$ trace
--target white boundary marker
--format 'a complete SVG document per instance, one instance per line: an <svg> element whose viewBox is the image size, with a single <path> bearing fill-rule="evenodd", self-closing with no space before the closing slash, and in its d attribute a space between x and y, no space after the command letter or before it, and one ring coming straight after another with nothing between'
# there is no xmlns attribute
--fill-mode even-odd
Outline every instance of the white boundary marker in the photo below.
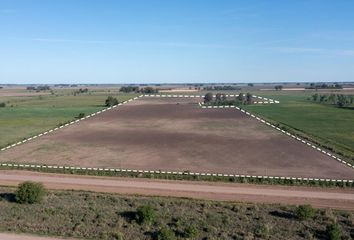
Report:
<svg viewBox="0 0 354 240"><path fill-rule="evenodd" d="M139 173L162 174L180 175L201 176L230 177L252 179L265 179L310 181L325 182L330 182L353 183L354 179L328 179L318 178L274 176L258 175L229 174L215 173L180 171L143 170L115 168L96 168L86 167L70 166L52 165L30 164L0 163L0 166L5 167L30 168L39 169L58 169L73 170L94 171L117 172ZM111 107L106 108L95 113L89 115L80 119L74 120L66 124L47 131L34 136L1 149L0 151L4 151L32 140L76 123L115 108L119 106L143 97L178 97L197 98L201 98L204 96L196 95L140 95ZM234 108L268 125L277 130L282 132L307 145L321 152L350 167L354 168L354 166L319 148L291 134L248 112L236 106L203 106L199 101L198 105L202 108ZM274 103L279 103L279 101L273 100ZM236 95L226 95L231 97Z"/></svg>
<svg viewBox="0 0 354 240"><path fill-rule="evenodd" d="M251 113L239 107L235 106L205 106L204 107L202 103L199 103L199 106L204 109L216 109L214 108L223 109L234 108L255 119L269 126L294 139L308 146L313 148L313 149L318 151L328 156L345 165L354 169L354 165L351 164L345 161L331 153L326 151L315 145L296 136L286 131L279 128L267 121L259 117L258 117Z"/></svg>
<svg viewBox="0 0 354 240"><path fill-rule="evenodd" d="M181 95L161 94L145 94L144 97L153 97L172 98L202 98L205 96L201 95ZM268 98L265 98L260 96L252 95L253 98L257 98L264 101L256 101L253 103L258 104L267 104L280 103L279 101ZM239 95L235 94L227 94L224 96L229 97L236 97ZM243 94L243 96L246 96L246 94ZM213 95L213 97L216 97L216 95Z"/></svg>
<svg viewBox="0 0 354 240"><path fill-rule="evenodd" d="M25 143L35 139L39 137L43 136L69 126L97 115L109 110L113 109L117 107L142 97L142 95L138 96L118 104L111 107L108 107L104 109L91 114L79 119L73 120L60 126L54 128L38 134L34 136L30 137L18 142L0 149L0 152L7 150L14 147Z"/></svg>
<svg viewBox="0 0 354 240"><path fill-rule="evenodd" d="M264 179L287 180L307 181L328 182L354 183L354 180L350 179L338 179L318 178L296 177L271 176L261 175L230 174L215 173L201 172L177 171L148 170L134 169L113 168L83 167L72 166L50 165L26 164L2 163L0 163L0 166L5 167L29 168L38 169L51 169L74 170L90 171L111 172L134 173L161 174L176 175L202 176L227 177L241 178L252 179Z"/></svg>

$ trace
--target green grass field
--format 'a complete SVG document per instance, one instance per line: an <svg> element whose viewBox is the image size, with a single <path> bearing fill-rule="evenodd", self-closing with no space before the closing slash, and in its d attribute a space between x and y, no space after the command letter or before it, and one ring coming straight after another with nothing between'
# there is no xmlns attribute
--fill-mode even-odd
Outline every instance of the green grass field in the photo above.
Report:
<svg viewBox="0 0 354 240"><path fill-rule="evenodd" d="M111 95L118 98L120 101L124 101L137 95L129 94L123 94L107 90L103 91L93 91L88 94L81 94L74 96L71 91L67 90L68 91L61 90L52 95L34 96L6 97L0 97L0 102L6 102L6 108L0 108L0 147L2 147L37 134L66 122L74 119L81 113L87 115L104 108L104 103L107 96Z"/></svg>
<svg viewBox="0 0 354 240"><path fill-rule="evenodd" d="M294 206L237 203L233 202L220 202L160 197L126 196L121 195L75 191L50 191L42 203L29 205L14 202L13 188L0 187L0 231L21 232L42 235L48 235L89 239L120 239L131 240L139 239L143 240L162 239L192 239L199 240L206 239L210 240L223 239L327 239L326 227L334 221L338 223L343 239L351 239L354 235L354 216L352 211L316 210L312 216L305 220L299 220ZM153 210L153 217L150 222L139 222L136 213L138 206L150 206ZM161 227L169 230L172 238L161 238L160 231Z"/></svg>
<svg viewBox="0 0 354 240"><path fill-rule="evenodd" d="M331 105L324 105L307 100L307 98L314 93L306 93L302 92L298 93L290 92L273 92L269 93L261 92L256 92L254 94L275 99L280 101L280 104L260 105L255 105L245 106L244 108L252 112L289 128L323 145L327 146L335 151L343 154L348 158L354 160L354 109L341 109Z"/></svg>

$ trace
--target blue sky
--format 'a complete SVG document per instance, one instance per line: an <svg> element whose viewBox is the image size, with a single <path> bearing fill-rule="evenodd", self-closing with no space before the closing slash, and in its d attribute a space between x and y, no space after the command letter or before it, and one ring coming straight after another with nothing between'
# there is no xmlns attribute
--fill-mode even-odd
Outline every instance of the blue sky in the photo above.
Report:
<svg viewBox="0 0 354 240"><path fill-rule="evenodd" d="M120 1L116 0L37 0L0 0L0 83L168 83L221 82L338 81L354 81L354 0L313 0L273 1L179 0Z"/></svg>

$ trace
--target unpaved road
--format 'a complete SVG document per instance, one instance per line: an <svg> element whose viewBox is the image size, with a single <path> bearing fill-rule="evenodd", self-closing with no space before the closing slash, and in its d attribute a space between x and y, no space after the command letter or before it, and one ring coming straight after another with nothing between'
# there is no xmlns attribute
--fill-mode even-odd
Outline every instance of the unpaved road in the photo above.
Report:
<svg viewBox="0 0 354 240"><path fill-rule="evenodd" d="M341 209L354 210L354 189L346 189L324 188L258 185L227 183L198 182L186 181L157 180L109 177L82 176L76 175L40 173L25 171L6 171L2 170L0 173L0 185L7 185L14 186L23 181L33 181L43 183L47 188L54 189L69 189L126 194L134 194L160 196L182 197L213 200L230 201L239 201L269 203L296 204L311 204L316 207L328 207Z"/></svg>
<svg viewBox="0 0 354 240"><path fill-rule="evenodd" d="M0 233L0 239L3 240L65 240L70 240L69 238L47 237L43 236L27 235L23 234L5 233ZM71 240L73 240L72 238Z"/></svg>

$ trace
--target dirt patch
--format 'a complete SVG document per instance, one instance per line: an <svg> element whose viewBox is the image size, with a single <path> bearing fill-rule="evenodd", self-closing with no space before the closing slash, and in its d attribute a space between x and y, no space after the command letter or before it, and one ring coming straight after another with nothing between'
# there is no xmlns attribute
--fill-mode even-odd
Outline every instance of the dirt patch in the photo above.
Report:
<svg viewBox="0 0 354 240"><path fill-rule="evenodd" d="M264 175L348 179L354 178L354 170L344 166L333 159L297 141L282 134L235 109L202 109L197 106L198 98L142 98L69 127L26 144L11 149L0 154L0 161L7 162L35 163L89 167L127 168L131 169L184 171L235 174Z"/></svg>

